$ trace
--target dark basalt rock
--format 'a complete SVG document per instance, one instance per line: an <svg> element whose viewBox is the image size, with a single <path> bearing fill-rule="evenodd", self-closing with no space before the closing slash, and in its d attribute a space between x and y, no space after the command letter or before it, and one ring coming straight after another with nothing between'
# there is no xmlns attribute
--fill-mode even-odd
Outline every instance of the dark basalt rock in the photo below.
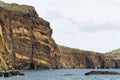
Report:
<svg viewBox="0 0 120 80"><path fill-rule="evenodd" d="M5 72L0 72L0 77L5 77L18 76L24 76L24 73L22 73L18 71L3 71Z"/></svg>
<svg viewBox="0 0 120 80"><path fill-rule="evenodd" d="M112 71L92 71L85 73L85 75L120 75L120 73Z"/></svg>
<svg viewBox="0 0 120 80"><path fill-rule="evenodd" d="M1 78L3 74L0 72L0 76Z"/></svg>

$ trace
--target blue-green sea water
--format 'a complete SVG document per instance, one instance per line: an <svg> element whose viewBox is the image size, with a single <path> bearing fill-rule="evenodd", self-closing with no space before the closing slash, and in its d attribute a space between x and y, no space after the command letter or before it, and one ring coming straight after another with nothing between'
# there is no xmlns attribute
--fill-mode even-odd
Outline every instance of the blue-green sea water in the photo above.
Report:
<svg viewBox="0 0 120 80"><path fill-rule="evenodd" d="M1 77L3 78L0 78L0 80L120 80L120 75L95 75L85 76L84 73L94 70L107 71L112 71L119 72L120 74L120 70L118 69L55 69L51 70L52 69L48 70L30 70L20 71L22 72L26 75L24 76L20 76L5 78Z"/></svg>

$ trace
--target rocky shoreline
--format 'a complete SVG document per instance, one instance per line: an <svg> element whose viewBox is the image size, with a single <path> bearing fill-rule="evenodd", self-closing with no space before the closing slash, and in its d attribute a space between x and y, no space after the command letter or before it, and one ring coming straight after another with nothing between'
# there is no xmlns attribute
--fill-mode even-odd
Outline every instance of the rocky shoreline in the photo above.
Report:
<svg viewBox="0 0 120 80"><path fill-rule="evenodd" d="M85 75L120 75L120 73L112 71L92 71L85 73Z"/></svg>
<svg viewBox="0 0 120 80"><path fill-rule="evenodd" d="M16 70L10 70L12 71L8 70L10 71L0 71L0 77L5 77L18 76L25 76L25 74L20 72Z"/></svg>

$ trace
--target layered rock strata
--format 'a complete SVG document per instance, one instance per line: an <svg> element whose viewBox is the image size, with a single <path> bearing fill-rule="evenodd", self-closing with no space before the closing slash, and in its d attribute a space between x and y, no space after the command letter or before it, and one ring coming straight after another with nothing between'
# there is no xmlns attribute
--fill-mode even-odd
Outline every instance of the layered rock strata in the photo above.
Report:
<svg viewBox="0 0 120 80"><path fill-rule="evenodd" d="M106 57L104 54L95 52L82 50L73 48L71 48L63 46L59 46L60 54L61 52L60 57L60 66L63 68L97 68L95 69L102 68L114 68L119 67L118 64L119 66L119 62L115 60L112 60Z"/></svg>
<svg viewBox="0 0 120 80"><path fill-rule="evenodd" d="M21 5L15 4L7 4L3 2L0 2L0 50L1 54L0 58L2 66L4 66L7 69L12 69L11 66L14 66L14 68L23 69L29 69L48 68L52 68L56 67L55 64L56 59L55 58L55 54L57 50L57 48L55 42L51 37L52 33L52 28L51 30L49 22L46 21L38 16L34 8L30 6ZM11 65L7 67L6 66L6 65ZM0 68L3 69L2 67Z"/></svg>

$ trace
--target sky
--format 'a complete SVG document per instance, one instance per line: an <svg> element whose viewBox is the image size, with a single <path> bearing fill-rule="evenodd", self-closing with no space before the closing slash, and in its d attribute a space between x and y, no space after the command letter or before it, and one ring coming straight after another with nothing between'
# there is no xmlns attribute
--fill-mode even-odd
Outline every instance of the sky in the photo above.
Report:
<svg viewBox="0 0 120 80"><path fill-rule="evenodd" d="M53 34L52 36L55 40L57 44L81 49L86 50L94 51L103 53L108 52L112 50L120 48L120 36L119 38L120 32L120 0L2 0L2 1L10 3L14 3L25 4L34 6L39 16L46 20L50 22L51 27L53 30Z"/></svg>

